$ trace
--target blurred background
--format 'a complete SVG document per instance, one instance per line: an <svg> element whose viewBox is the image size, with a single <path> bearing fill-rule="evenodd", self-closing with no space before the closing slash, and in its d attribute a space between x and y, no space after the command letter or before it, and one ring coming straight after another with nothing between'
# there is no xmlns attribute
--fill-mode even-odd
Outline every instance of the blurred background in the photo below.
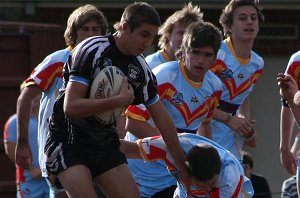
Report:
<svg viewBox="0 0 300 198"><path fill-rule="evenodd" d="M4 123L10 115L16 112L16 101L19 94L19 85L30 73L48 54L65 47L63 36L67 19L71 12L79 6L89 3L98 7L107 18L113 33L112 25L119 20L124 8L134 1L120 0L96 0L90 1L86 0L0 0L0 113L0 126L3 132ZM256 126L259 136L258 147L253 149L245 148L254 157L254 172L264 175L268 181L274 198L280 197L282 181L289 176L280 163L279 144L279 120L281 107L276 78L278 72L284 72L290 56L300 48L299 26L300 16L300 0L261 0L265 21L261 28L253 50L263 57L265 62L265 69L255 88L251 98L251 108L252 118L256 120ZM0 198L7 198L15 197L15 169L13 163L6 157L2 140L0 146ZM209 21L222 29L218 21L222 10L229 0L193 0L193 5L199 5L204 13L204 20ZM148 0L147 2L156 8L160 15L162 22L177 9L181 9L188 1L178 0ZM144 56L157 50L156 40L151 47L146 51ZM4 133L0 133L1 141ZM295 132L299 129L295 128Z"/></svg>

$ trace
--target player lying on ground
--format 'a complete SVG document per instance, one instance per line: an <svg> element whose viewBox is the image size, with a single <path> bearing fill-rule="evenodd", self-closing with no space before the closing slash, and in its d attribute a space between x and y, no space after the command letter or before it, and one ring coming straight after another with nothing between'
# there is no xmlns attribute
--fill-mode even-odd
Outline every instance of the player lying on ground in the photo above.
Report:
<svg viewBox="0 0 300 198"><path fill-rule="evenodd" d="M186 133L178 134L178 135L181 146L183 148L185 155L185 163L192 180L191 195L187 197L211 197L215 198L226 197L238 198L247 197L252 197L254 193L252 185L249 179L244 175L241 163L228 151L219 145L206 138L198 135ZM186 190L180 181L180 172L178 172L175 164L163 140L160 136L143 138L135 142L129 142L125 140L121 140L121 150L125 153L128 158L142 158L146 161L150 161L163 159L166 163L170 172L177 180L177 188L173 196L180 198L186 197Z"/></svg>

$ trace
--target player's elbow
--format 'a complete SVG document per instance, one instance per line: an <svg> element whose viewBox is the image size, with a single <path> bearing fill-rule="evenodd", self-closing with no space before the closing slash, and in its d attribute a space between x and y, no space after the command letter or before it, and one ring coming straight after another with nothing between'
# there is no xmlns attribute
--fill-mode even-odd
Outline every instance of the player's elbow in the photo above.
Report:
<svg viewBox="0 0 300 198"><path fill-rule="evenodd" d="M64 108L64 113L66 116L67 117L71 119L74 119L78 118L79 115L78 114L76 111L76 108L75 108L70 105L66 105L65 103L63 110Z"/></svg>

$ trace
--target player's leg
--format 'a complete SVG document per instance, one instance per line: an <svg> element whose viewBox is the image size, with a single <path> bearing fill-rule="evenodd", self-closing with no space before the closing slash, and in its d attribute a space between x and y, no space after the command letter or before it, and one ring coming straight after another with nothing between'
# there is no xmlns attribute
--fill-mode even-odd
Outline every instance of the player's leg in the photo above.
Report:
<svg viewBox="0 0 300 198"><path fill-rule="evenodd" d="M58 177L65 190L66 190L69 197L76 198L88 197L91 198L97 198L96 192L95 191L93 187L92 177L88 168L83 165L76 165L68 168L60 173L59 173Z"/></svg>
<svg viewBox="0 0 300 198"><path fill-rule="evenodd" d="M96 181L108 198L109 197L113 197L132 198L136 198L140 197L140 194L137 185L126 164L122 164L109 170L101 174L100 176L96 177Z"/></svg>

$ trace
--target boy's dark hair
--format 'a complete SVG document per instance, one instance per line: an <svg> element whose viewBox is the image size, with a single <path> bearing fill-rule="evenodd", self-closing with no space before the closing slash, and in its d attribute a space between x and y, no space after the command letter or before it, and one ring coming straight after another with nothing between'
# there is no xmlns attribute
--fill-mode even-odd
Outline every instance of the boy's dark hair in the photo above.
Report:
<svg viewBox="0 0 300 198"><path fill-rule="evenodd" d="M254 166L254 162L252 157L250 153L246 152L243 152L243 162L242 160L243 165L248 164L249 164L249 165L252 170Z"/></svg>
<svg viewBox="0 0 300 198"><path fill-rule="evenodd" d="M161 24L160 17L157 11L152 6L147 3L143 2L136 2L126 7L122 15L120 22L117 22L114 26L115 29L118 30L120 29L120 23L124 22L128 23L131 30L132 31L137 28L145 24L149 24L151 25L158 26L158 28Z"/></svg>
<svg viewBox="0 0 300 198"><path fill-rule="evenodd" d="M221 164L221 160L219 154L215 148L213 146L205 144L198 144L200 145L193 146L189 151L186 157L186 163L189 174L197 179L197 180L202 181L206 181L211 179L215 175L220 174Z"/></svg>
<svg viewBox="0 0 300 198"><path fill-rule="evenodd" d="M231 0L226 6L223 10L221 15L219 21L222 26L224 31L224 35L228 35L227 28L228 26L232 25L233 21L233 12L234 12L236 8L243 6L248 6L246 5L252 6L256 9L258 17L259 23L263 23L264 21L264 16L262 12L262 8L259 4L259 0Z"/></svg>
<svg viewBox="0 0 300 198"><path fill-rule="evenodd" d="M203 47L210 46L213 48L215 55L216 55L221 45L221 42L223 38L221 31L215 26L212 23L208 22L195 22L191 24L190 24L184 34L182 41L182 45L181 47L176 54L177 58L182 58L188 50L195 48L201 48Z"/></svg>

